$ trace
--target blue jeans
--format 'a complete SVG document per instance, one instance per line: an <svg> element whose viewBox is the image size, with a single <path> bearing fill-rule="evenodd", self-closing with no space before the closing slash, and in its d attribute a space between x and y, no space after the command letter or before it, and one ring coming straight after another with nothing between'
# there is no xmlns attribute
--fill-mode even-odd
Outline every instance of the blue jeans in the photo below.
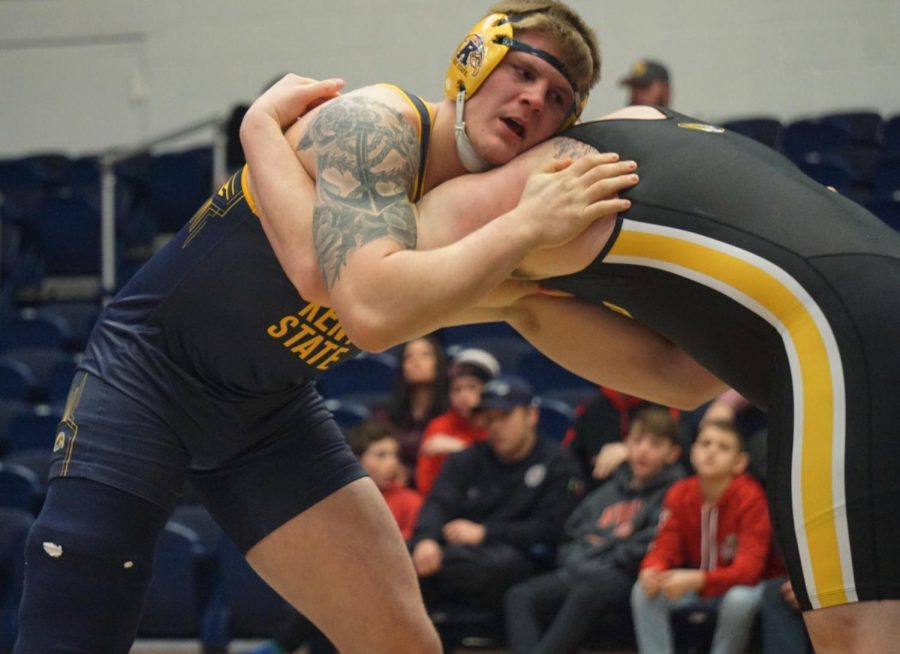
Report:
<svg viewBox="0 0 900 654"><path fill-rule="evenodd" d="M695 593L690 593L676 600L670 600L661 594L651 598L646 595L637 582L632 589L631 598L632 614L640 654L674 654L674 637L669 615L672 610L697 601L698 597ZM753 623L761 602L763 584L754 586L734 586L719 599L717 620L710 654L740 654L745 651Z"/></svg>
<svg viewBox="0 0 900 654"><path fill-rule="evenodd" d="M785 602L780 590L781 585L786 581L785 576L763 582L764 589L760 611L762 627L763 649L763 654L814 654L801 612L794 609Z"/></svg>

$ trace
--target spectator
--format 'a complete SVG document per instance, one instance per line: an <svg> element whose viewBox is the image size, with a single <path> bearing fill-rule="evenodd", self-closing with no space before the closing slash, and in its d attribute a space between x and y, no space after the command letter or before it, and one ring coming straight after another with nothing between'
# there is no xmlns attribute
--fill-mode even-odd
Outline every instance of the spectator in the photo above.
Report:
<svg viewBox="0 0 900 654"><path fill-rule="evenodd" d="M417 461L416 472L416 487L423 494L428 494L448 454L460 451L486 438L484 430L475 426L471 420L472 411L479 403L484 384L500 373L500 365L492 354L480 349L471 348L462 350L454 357L450 370L449 410L429 422L425 430Z"/></svg>
<svg viewBox="0 0 900 654"><path fill-rule="evenodd" d="M670 106L671 96L671 88L669 74L667 68L659 62L648 60L639 60L632 67L628 75L620 81L620 85L630 87L630 96L627 105L653 105L665 107Z"/></svg>
<svg viewBox="0 0 900 654"><path fill-rule="evenodd" d="M764 587L760 612L761 616L763 647L763 654L815 654L791 583L785 576L766 580Z"/></svg>
<svg viewBox="0 0 900 654"><path fill-rule="evenodd" d="M394 430L399 444L399 453L407 485L414 486L414 471L424 429L430 420L446 411L448 403L448 390L447 359L441 344L435 336L429 335L405 343L401 349L401 364L398 370L392 397L385 405L374 410L372 416L390 424Z"/></svg>
<svg viewBox="0 0 900 654"><path fill-rule="evenodd" d="M576 406L576 416L572 426L565 435L563 446L568 447L582 468L583 475L587 481L587 488L590 492L602 485L626 458L626 449L623 441L628 433L634 417L639 409L646 406L654 406L648 401L604 387L598 387L598 393ZM672 411L674 416L678 416L680 412Z"/></svg>
<svg viewBox="0 0 900 654"><path fill-rule="evenodd" d="M521 377L501 376L485 385L477 413L486 421L487 440L448 457L422 509L414 535L413 562L420 579L427 606L431 609L437 605L462 600L468 605L499 610L501 598L508 587L534 573L529 551L537 546L551 546L558 540L565 520L577 501L577 468L567 452L543 442L536 433L538 414L531 387Z"/></svg>
<svg viewBox="0 0 900 654"><path fill-rule="evenodd" d="M771 548L771 527L764 492L758 482L744 474L748 463L740 432L732 423L711 421L703 424L691 450L691 460L697 474L674 484L666 496L659 533L641 564L641 570L631 596L632 611L639 649L642 653L673 652L673 635L669 615L673 608L696 605L717 607L718 617L711 650L713 654L739 653L744 651L762 593L761 581Z"/></svg>
<svg viewBox="0 0 900 654"><path fill-rule="evenodd" d="M390 426L370 419L349 431L348 440L354 453L384 496L388 506L396 521L404 538L409 540L424 498L417 492L397 483L400 466L398 456L398 445ZM273 638L262 645L250 651L249 654L283 654L294 651L306 643L308 654L331 654L336 650L325 636L304 616L295 611L279 628Z"/></svg>
<svg viewBox="0 0 900 654"><path fill-rule="evenodd" d="M628 461L616 469L611 481L588 495L578 506L565 524L564 541L558 552L558 569L513 586L505 595L505 607L507 639L512 654L563 654L576 651L595 620L605 612L618 607L628 608L629 594L637 576L638 567L655 533L664 496L670 485L683 475L677 463L680 453L677 422L666 409L648 406L639 411L625 441Z"/></svg>

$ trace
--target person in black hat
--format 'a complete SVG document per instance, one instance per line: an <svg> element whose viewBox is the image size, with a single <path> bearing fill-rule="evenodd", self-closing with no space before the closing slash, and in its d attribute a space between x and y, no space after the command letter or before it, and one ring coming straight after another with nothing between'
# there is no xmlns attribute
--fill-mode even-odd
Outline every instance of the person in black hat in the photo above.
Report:
<svg viewBox="0 0 900 654"><path fill-rule="evenodd" d="M459 604L500 612L502 596L506 589L534 573L533 553L541 546L552 546L561 535L564 522L577 503L582 486L577 465L569 453L541 440L536 431L539 413L534 401L534 392L526 381L515 376L501 375L485 385L476 414L485 420L487 440L448 457L420 513L412 541L412 557L429 611L450 610Z"/></svg>
<svg viewBox="0 0 900 654"><path fill-rule="evenodd" d="M666 107L670 106L671 92L670 78L667 68L659 62L648 60L638 60L632 67L628 75L620 81L620 85L630 87L629 105L653 105Z"/></svg>

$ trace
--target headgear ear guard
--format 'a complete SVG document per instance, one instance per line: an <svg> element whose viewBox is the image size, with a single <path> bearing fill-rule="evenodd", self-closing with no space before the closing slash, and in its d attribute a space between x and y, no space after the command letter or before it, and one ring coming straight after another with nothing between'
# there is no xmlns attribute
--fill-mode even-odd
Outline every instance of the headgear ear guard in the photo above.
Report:
<svg viewBox="0 0 900 654"><path fill-rule="evenodd" d="M574 102L559 130L566 129L576 121L587 103L587 94L581 92L575 78L558 58L545 51L513 38L513 24L531 12L514 15L492 14L479 21L456 49L447 71L444 86L446 96L457 101L457 113L461 114L461 103L472 97L485 80L499 64L510 49L526 52L542 59L556 68L570 84L574 93Z"/></svg>

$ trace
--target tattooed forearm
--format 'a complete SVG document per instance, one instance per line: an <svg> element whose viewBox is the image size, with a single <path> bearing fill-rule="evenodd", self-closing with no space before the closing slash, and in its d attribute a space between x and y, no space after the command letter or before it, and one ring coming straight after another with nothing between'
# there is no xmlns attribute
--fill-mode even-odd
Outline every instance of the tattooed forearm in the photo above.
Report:
<svg viewBox="0 0 900 654"><path fill-rule="evenodd" d="M322 275L328 289L333 287L351 251L379 238L391 237L408 250L416 246L416 227L414 214L407 195L417 173L419 162L418 139L413 128L400 113L383 104L368 98L348 97L325 106L310 125L299 145L299 150L312 149L317 155L317 197L313 217L313 237Z"/></svg>
<svg viewBox="0 0 900 654"><path fill-rule="evenodd" d="M574 159L591 154L596 154L597 150L592 146L572 138L561 137L554 140L555 147L554 150L554 157L558 159L570 158Z"/></svg>

